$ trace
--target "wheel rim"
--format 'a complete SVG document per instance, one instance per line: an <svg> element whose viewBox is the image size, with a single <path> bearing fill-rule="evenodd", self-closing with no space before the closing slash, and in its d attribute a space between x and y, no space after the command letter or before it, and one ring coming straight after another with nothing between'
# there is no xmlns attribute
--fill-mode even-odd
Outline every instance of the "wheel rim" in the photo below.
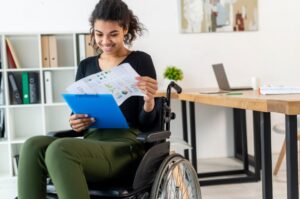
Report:
<svg viewBox="0 0 300 199"><path fill-rule="evenodd" d="M155 193L155 198L160 199L197 199L201 198L200 188L197 175L190 163L184 159L180 157L175 157L169 161L169 162L165 167L162 173L162 175L159 181L156 194Z"/></svg>

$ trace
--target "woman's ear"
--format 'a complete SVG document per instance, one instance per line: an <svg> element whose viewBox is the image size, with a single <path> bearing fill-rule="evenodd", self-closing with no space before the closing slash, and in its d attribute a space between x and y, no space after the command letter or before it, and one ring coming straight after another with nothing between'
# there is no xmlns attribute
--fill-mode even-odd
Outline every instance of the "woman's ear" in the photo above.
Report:
<svg viewBox="0 0 300 199"><path fill-rule="evenodd" d="M127 35L128 31L128 29L126 28L123 29L124 35Z"/></svg>

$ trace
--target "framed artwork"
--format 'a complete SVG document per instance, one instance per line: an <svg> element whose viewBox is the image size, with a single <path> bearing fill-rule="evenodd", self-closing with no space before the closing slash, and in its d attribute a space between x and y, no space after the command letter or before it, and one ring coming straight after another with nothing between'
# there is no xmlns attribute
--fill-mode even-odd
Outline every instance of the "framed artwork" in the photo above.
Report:
<svg viewBox="0 0 300 199"><path fill-rule="evenodd" d="M181 32L186 33L214 32L246 31L258 31L258 5L257 0L180 0L180 24Z"/></svg>

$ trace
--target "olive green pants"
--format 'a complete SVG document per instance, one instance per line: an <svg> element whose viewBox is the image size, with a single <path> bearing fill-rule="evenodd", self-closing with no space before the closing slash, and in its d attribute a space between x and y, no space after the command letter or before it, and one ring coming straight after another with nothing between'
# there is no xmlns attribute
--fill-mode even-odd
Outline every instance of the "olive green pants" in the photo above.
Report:
<svg viewBox="0 0 300 199"><path fill-rule="evenodd" d="M117 129L101 130L93 129L86 134L84 139L70 138L56 138L45 136L36 136L29 139L23 145L20 156L18 179L18 199L42 199L46 198L46 180L49 175L55 186L60 199L89 199L87 182L106 182L113 179L118 179L116 176L123 178L128 175L132 175L137 167L138 163L144 152L142 145L136 140L137 130L129 129Z"/></svg>

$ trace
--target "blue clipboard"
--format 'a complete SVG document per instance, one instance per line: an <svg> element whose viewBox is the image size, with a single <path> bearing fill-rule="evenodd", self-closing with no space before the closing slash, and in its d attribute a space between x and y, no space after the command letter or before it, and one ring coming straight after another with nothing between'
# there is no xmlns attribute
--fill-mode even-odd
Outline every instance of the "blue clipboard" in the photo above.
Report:
<svg viewBox="0 0 300 199"><path fill-rule="evenodd" d="M90 117L97 119L89 128L129 128L126 120L115 100L111 94L62 94L65 100L71 109L75 114L86 114Z"/></svg>

